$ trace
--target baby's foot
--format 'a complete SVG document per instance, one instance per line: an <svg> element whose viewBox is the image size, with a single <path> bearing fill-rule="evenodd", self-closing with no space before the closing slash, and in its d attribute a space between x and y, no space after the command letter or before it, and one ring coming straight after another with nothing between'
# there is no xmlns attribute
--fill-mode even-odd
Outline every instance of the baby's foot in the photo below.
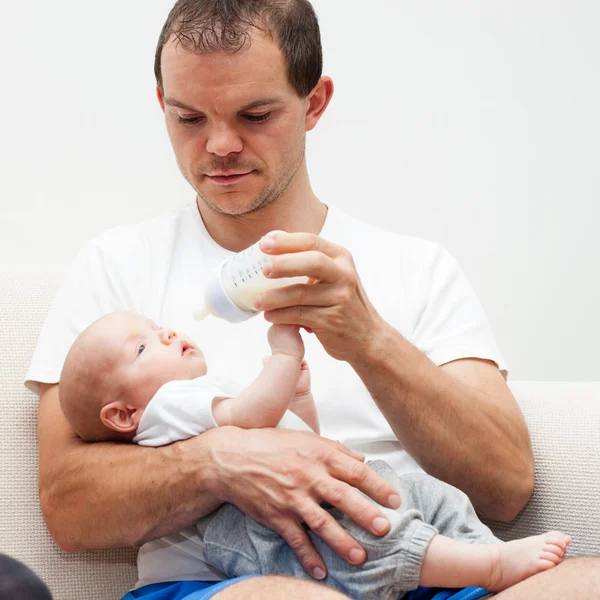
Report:
<svg viewBox="0 0 600 600"><path fill-rule="evenodd" d="M494 556L490 578L490 585L485 588L492 592L499 592L533 575L554 567L561 561L571 540L570 536L556 531L552 531L541 535L534 536L497 545L491 546Z"/></svg>

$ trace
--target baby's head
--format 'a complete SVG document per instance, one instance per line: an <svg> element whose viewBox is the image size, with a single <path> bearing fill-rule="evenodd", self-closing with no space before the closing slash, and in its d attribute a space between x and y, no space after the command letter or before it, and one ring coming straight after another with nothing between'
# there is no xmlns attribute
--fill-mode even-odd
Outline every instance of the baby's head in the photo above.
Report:
<svg viewBox="0 0 600 600"><path fill-rule="evenodd" d="M108 314L94 322L77 337L66 358L59 382L59 396L62 409L68 421L80 437L85 441L132 440L134 436L145 408L161 386L169 381L195 378L206 374L207 368L203 354L191 340L179 336L172 330L160 327L145 317L133 312L120 311Z"/></svg>

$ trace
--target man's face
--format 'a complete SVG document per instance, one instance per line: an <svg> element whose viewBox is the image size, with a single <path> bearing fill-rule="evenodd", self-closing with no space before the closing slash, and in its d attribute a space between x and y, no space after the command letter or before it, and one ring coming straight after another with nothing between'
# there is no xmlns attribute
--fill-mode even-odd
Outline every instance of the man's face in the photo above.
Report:
<svg viewBox="0 0 600 600"><path fill-rule="evenodd" d="M164 107L167 128L180 170L204 203L216 212L232 215L242 215L270 204L286 189L304 160L305 136L305 116L309 101L299 97L288 81L283 56L276 44L258 32L252 32L252 43L236 53L209 53L198 55L183 49L172 40L165 45L162 54L163 94L161 98Z"/></svg>

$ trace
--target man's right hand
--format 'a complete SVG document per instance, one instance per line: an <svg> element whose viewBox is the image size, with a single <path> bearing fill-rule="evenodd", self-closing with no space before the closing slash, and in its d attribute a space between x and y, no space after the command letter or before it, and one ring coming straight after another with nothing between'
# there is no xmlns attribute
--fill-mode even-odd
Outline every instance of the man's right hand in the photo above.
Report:
<svg viewBox="0 0 600 600"><path fill-rule="evenodd" d="M215 488L211 490L221 501L232 503L250 517L280 534L287 542L307 572L318 579L325 577L327 568L302 526L303 522L346 561L353 564L361 564L367 558L364 550L320 504L326 502L337 508L374 535L383 535L389 530L389 522L379 507L359 493L358 489L383 506L398 508L400 501L398 494L389 484L363 462L363 456L350 450L340 443L323 438L315 434L278 429L257 429L247 430L230 427L224 427L212 432L211 458L215 474Z"/></svg>

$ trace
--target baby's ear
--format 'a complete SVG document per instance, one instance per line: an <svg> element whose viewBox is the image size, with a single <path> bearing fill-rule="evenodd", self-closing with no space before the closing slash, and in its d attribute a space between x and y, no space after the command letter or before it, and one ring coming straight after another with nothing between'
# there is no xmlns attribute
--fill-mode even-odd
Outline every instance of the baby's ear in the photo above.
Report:
<svg viewBox="0 0 600 600"><path fill-rule="evenodd" d="M129 406L121 401L113 401L106 405L101 410L100 417L103 424L107 427L115 431L122 433L130 433L136 431L143 411L133 406Z"/></svg>

